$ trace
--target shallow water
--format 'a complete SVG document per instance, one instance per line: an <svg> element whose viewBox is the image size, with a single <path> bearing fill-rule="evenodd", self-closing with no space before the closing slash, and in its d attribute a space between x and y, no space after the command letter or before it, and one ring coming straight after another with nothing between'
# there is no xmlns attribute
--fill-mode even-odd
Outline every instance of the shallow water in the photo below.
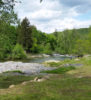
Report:
<svg viewBox="0 0 91 100"><path fill-rule="evenodd" d="M42 63L49 60L54 60L59 61L67 59L72 59L72 57L62 56L48 56L50 57L45 57L35 58L31 59L30 62L35 63Z"/></svg>

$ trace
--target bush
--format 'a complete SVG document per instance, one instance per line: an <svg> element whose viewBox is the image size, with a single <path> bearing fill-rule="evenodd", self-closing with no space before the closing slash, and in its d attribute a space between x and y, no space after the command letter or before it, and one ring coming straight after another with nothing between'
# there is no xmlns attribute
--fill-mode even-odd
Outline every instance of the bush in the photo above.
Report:
<svg viewBox="0 0 91 100"><path fill-rule="evenodd" d="M15 59L22 59L26 58L26 54L24 50L21 45L17 44L16 45L13 50L12 53L12 58Z"/></svg>
<svg viewBox="0 0 91 100"><path fill-rule="evenodd" d="M44 48L40 45L34 44L32 48L29 50L33 53L40 53L44 50L41 50Z"/></svg>
<svg viewBox="0 0 91 100"><path fill-rule="evenodd" d="M51 47L50 43L47 43L44 48L43 53L51 55L52 53Z"/></svg>

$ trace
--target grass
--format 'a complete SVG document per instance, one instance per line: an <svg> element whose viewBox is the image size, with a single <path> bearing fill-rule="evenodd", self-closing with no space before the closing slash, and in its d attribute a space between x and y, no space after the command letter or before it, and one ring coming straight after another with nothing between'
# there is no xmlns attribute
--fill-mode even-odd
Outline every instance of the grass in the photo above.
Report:
<svg viewBox="0 0 91 100"><path fill-rule="evenodd" d="M66 64L81 64L84 66L80 67L79 67L74 70L72 70L68 71L68 74L75 75L76 74L77 75L88 76L86 77L91 76L91 56L89 57L85 57L77 59L79 60L71 59L73 60L67 59L63 61L61 61L57 63L51 62L52 63L47 63L44 65L54 67L59 67L57 68L61 67Z"/></svg>
<svg viewBox="0 0 91 100"><path fill-rule="evenodd" d="M70 67L60 67L56 69L47 71L43 71L42 73L46 73L55 74L63 74L68 71L73 70L76 68L72 66L68 66Z"/></svg>
<svg viewBox="0 0 91 100"><path fill-rule="evenodd" d="M7 88L11 85L13 84L16 85L25 81L27 81L33 79L33 77L29 76L8 76L0 75L0 89Z"/></svg>
<svg viewBox="0 0 91 100"><path fill-rule="evenodd" d="M78 63L83 64L83 66L78 68L75 70L70 71L67 73L74 75L76 74L77 76L77 74L80 75L84 76L84 77L88 76L86 77L91 77L91 57L87 57L89 58L82 58L78 60L80 61L75 61L72 63Z"/></svg>
<svg viewBox="0 0 91 100"><path fill-rule="evenodd" d="M57 74L53 74L50 78L50 79L43 82L32 82L25 84L27 85L18 84L21 83L22 81L26 81L32 79L31 76L26 77L24 76L9 76L5 78L5 76L0 76L0 85L2 84L1 88L3 85L8 87L7 83L8 84L17 84L14 88L8 89L1 89L0 92L0 100L91 100L91 58L81 58L78 60L74 60L76 59L70 60L67 61L67 60L60 62L59 66L57 66L59 68L50 72L54 73L58 73ZM66 67L69 69L64 69L63 67L59 67L62 66L64 64L69 64L67 63L71 64L78 63L83 64L83 66L75 69L74 71L72 67ZM61 74L61 73L65 73L66 74ZM81 76L83 77L78 77Z"/></svg>
<svg viewBox="0 0 91 100"><path fill-rule="evenodd" d="M12 71L7 71L3 73L16 73L25 74L21 71L19 70L16 70Z"/></svg>
<svg viewBox="0 0 91 100"><path fill-rule="evenodd" d="M64 65L65 64L73 64L78 62L73 59L66 59L64 60L63 60L59 62L49 62L43 63L44 65L52 67L60 67Z"/></svg>
<svg viewBox="0 0 91 100"><path fill-rule="evenodd" d="M85 65L88 66L86 65L91 65L91 57L86 58L84 57L82 58L77 59L79 60L73 59L66 59L59 62L53 62L43 63L46 65L52 67L59 67L65 64L76 64L80 63Z"/></svg>
<svg viewBox="0 0 91 100"><path fill-rule="evenodd" d="M55 75L51 77L51 79L44 82L36 83L29 83L26 85L25 86L21 85L17 85L16 88L14 88L10 90L8 88L7 92L8 91L7 93L5 90L2 90L3 94L0 94L0 100L91 100L91 78L80 78L82 79L65 76L67 77L65 77L61 75Z"/></svg>

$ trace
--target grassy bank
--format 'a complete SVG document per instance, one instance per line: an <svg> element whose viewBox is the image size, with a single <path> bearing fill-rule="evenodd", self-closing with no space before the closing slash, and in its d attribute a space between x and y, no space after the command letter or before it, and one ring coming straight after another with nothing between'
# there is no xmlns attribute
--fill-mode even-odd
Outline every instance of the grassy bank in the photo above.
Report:
<svg viewBox="0 0 91 100"><path fill-rule="evenodd" d="M77 75L87 76L91 76L91 56L87 57L72 59L73 60L68 59L61 61L57 63L53 62L47 63L43 63L47 66L55 67L59 67L58 68L63 66L67 64L82 64L82 66L77 66L75 70L72 70L67 72L68 74Z"/></svg>
<svg viewBox="0 0 91 100"><path fill-rule="evenodd" d="M91 100L91 78L80 78L82 79L69 77L64 77L60 75L56 75L52 77L51 78L51 79L47 81L39 83L28 83L28 84L24 86L25 85L18 85L14 88L5 90L0 90L0 100L37 100L35 99L40 100L61 100L59 99L64 100Z"/></svg>
<svg viewBox="0 0 91 100"><path fill-rule="evenodd" d="M28 81L34 78L32 75L32 77L30 76L21 76L23 75L19 76L13 76L9 75L11 76L0 75L0 89L8 88L9 86L13 84L16 85L21 83L25 81ZM0 98L0 100L1 100L1 99Z"/></svg>
<svg viewBox="0 0 91 100"><path fill-rule="evenodd" d="M37 100L35 99L40 100L91 100L91 58L89 57L86 57L82 58L70 60L67 60L57 63L60 70L56 70L56 74L52 74L50 78L48 80L41 82L30 82L25 85L19 84L23 81L31 80L32 79L29 75L29 77L13 77L0 79L0 83L4 82L3 84L7 85L7 81L8 83L11 79L12 84L16 83L17 84L14 88L8 89L0 89L0 100ZM84 65L80 67L78 67L74 70L70 69L72 70L65 69L67 70L65 71L59 66L62 66L64 64L75 64L73 63L77 64L79 63ZM63 73L60 72L63 71ZM55 73L54 71L53 73Z"/></svg>
<svg viewBox="0 0 91 100"><path fill-rule="evenodd" d="M68 66L70 67L60 67L56 69L47 71L43 71L42 73L43 73L56 74L63 74L71 70L74 70L76 68L72 66Z"/></svg>

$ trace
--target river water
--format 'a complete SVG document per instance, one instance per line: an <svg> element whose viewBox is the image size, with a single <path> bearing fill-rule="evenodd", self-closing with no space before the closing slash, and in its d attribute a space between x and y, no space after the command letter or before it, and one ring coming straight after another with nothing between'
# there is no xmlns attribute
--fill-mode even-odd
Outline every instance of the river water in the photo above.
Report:
<svg viewBox="0 0 91 100"><path fill-rule="evenodd" d="M42 63L46 61L52 60L59 61L67 59L71 59L75 57L69 56L62 56L58 55L60 56L55 56L43 57L37 58L39 57L34 58L29 61L32 63Z"/></svg>

